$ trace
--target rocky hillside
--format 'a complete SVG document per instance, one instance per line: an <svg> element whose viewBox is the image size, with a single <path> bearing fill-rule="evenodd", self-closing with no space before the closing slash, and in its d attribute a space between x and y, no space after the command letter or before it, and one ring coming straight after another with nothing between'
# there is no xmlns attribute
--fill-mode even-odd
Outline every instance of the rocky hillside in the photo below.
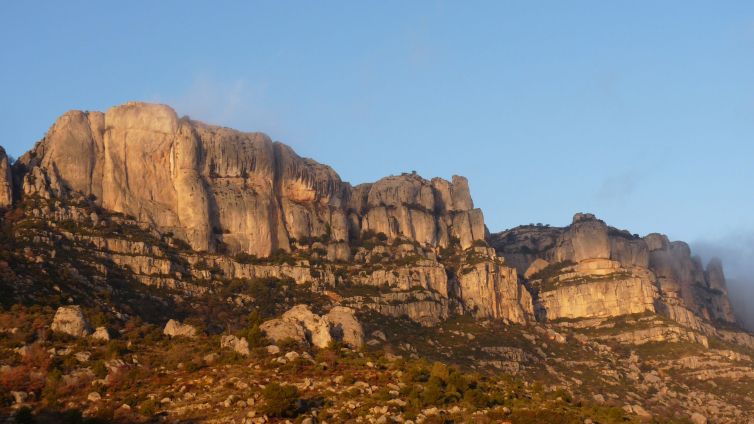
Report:
<svg viewBox="0 0 754 424"><path fill-rule="evenodd" d="M715 260L704 266L685 244L655 233L642 237L609 226L590 214L577 214L569 227L525 226L490 235L464 177L424 179L414 174L386 177L374 183L351 186L330 169L259 133L244 133L180 118L167 106L131 102L105 112L66 112L31 151L11 165L0 147L0 391L0 416L58 421L65 410L113 421L168 421L261 422L287 419L312 422L489 422L754 422L754 337L737 327L728 298L722 264ZM275 411L273 393L288 391L293 403ZM291 386L265 389L276 380Z"/></svg>

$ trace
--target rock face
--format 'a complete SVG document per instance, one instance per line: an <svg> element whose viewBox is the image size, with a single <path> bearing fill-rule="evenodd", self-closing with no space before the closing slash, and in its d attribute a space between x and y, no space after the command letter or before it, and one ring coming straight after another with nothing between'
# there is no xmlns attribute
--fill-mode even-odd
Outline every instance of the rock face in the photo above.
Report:
<svg viewBox="0 0 754 424"><path fill-rule="evenodd" d="M537 307L545 319L554 320L562 318L607 317L648 312L655 312L654 302L658 298L657 289L651 284L639 278L629 277L621 279L583 284L565 285L558 287L553 290L540 292L537 302Z"/></svg>
<svg viewBox="0 0 754 424"><path fill-rule="evenodd" d="M492 235L491 244L507 262L513 264L524 278L533 282L536 290L534 303L539 316L547 319L615 316L643 312L658 312L693 328L700 328L701 319L735 322L720 262L714 259L705 270L698 258L693 257L687 244L682 242L670 242L665 235L651 234L643 238L608 226L593 215L578 213L569 227L557 228L538 226L527 226Z"/></svg>
<svg viewBox="0 0 754 424"><path fill-rule="evenodd" d="M67 306L59 307L56 312L52 322L51 329L54 331L70 335L76 337L86 337L90 332L89 326L80 307L76 305L72 306Z"/></svg>
<svg viewBox="0 0 754 424"><path fill-rule="evenodd" d="M524 286L518 283L515 269L504 266L493 260L481 262L462 270L458 278L460 297L467 308L473 312L475 316L482 318L500 318L517 323L524 323L534 318L532 300L531 296Z"/></svg>
<svg viewBox="0 0 754 424"><path fill-rule="evenodd" d="M68 189L93 196L102 207L131 216L184 239L196 250L239 252L266 256L279 249L289 250L292 242L321 237L332 243L347 242L364 231L382 232L392 239L401 236L434 246L446 246L456 238L464 248L485 237L483 214L473 207L466 178L454 176L452 183L438 178L431 181L407 174L352 188L329 167L298 156L288 147L260 133L244 133L180 118L168 106L142 103L129 103L109 109L106 113L71 111L59 118L41 142L20 159L19 170L24 193L41 195L64 194Z"/></svg>
<svg viewBox="0 0 754 424"><path fill-rule="evenodd" d="M406 175L384 178L373 184L364 184L354 188L349 207L358 215L349 217L350 222L355 223L361 215L361 230L387 234L388 238L403 237L433 246L447 246L453 238L458 240L462 248L468 248L477 240L485 240L485 231L483 215L480 209L474 209L468 186L468 182L464 177L454 176L451 182L438 178L427 181L415 175Z"/></svg>
<svg viewBox="0 0 754 424"><path fill-rule="evenodd" d="M13 195L12 186L13 188L11 169L8 157L4 149L0 146L0 208L11 206L13 199Z"/></svg>
<svg viewBox="0 0 754 424"><path fill-rule="evenodd" d="M167 105L128 103L102 112L69 112L60 117L37 145L10 168L5 153L0 150L0 208L15 197L57 200L46 204L96 204L123 220L173 242L184 240L196 251L177 261L159 248L95 235L67 234L63 237L90 243L115 264L135 274L134 279L146 285L184 291L196 297L210 293L215 272L229 279L276 278L321 286L369 285L381 292L378 296L360 296L343 303L431 326L458 312L519 323L540 319L603 317L641 312L656 312L698 330L715 321L734 322L721 264L714 260L705 268L685 244L655 233L642 237L611 227L591 214L577 213L568 227L526 226L488 236L481 210L474 207L467 180L462 177L424 179L409 172L353 187L328 166L298 156L292 149L260 133L245 133L181 118ZM291 338L323 347L333 340L331 319L301 308L267 324L266 331L273 339ZM68 210L56 212L56 220L65 224L87 222L96 227L100 217ZM354 269L337 268L350 261ZM275 261L258 261L270 255ZM36 219L46 212L34 211Z"/></svg>
<svg viewBox="0 0 754 424"><path fill-rule="evenodd" d="M163 330L163 334L172 337L182 337L193 338L197 336L197 332L196 328L192 326L187 324L183 324L175 320L170 319L166 324Z"/></svg>

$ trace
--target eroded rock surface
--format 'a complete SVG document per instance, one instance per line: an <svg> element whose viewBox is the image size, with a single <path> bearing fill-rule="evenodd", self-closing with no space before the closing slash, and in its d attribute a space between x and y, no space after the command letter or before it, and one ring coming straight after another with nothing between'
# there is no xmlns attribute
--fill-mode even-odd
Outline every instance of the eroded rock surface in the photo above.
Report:
<svg viewBox="0 0 754 424"><path fill-rule="evenodd" d="M482 211L473 207L466 178L454 176L451 182L437 178L430 181L408 174L385 178L377 182L352 188L329 167L299 156L293 150L261 133L246 133L180 118L168 106L133 102L112 108L105 113L72 111L61 116L40 143L19 161L24 193L48 197L52 194L64 194L68 189L95 197L102 207L128 215L185 239L195 250L239 252L266 256L279 249L290 250L292 242L321 237L330 243L346 243L364 231L384 233L391 239L403 237L434 246L446 246L456 237L464 248L486 237ZM333 257L347 259L347 249L333 249Z"/></svg>
<svg viewBox="0 0 754 424"><path fill-rule="evenodd" d="M54 331L67 334L76 337L83 337L89 335L90 331L89 326L79 305L73 305L71 306L67 306L59 307L56 312L51 325L51 329Z"/></svg>

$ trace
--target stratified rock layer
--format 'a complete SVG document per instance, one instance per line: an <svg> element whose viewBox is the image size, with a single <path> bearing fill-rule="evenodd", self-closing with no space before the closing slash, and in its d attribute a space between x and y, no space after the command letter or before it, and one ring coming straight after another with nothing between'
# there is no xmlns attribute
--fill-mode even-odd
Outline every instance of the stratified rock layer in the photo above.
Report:
<svg viewBox="0 0 754 424"><path fill-rule="evenodd" d="M519 273L534 282L537 292L535 302L539 315L548 319L616 316L644 312L658 312L693 328L700 328L699 318L735 322L728 298L722 267L718 260L711 261L706 270L699 259L692 256L689 246L682 242L670 242L665 235L651 234L643 238L608 226L590 214L576 214L571 225L562 229L540 226L527 226L492 235L492 244L500 255L517 268Z"/></svg>

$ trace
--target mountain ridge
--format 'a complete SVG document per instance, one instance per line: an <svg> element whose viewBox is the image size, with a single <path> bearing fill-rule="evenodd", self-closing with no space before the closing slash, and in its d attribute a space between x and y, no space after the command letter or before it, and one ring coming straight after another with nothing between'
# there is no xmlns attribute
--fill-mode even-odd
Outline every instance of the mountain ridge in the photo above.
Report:
<svg viewBox="0 0 754 424"><path fill-rule="evenodd" d="M12 165L0 149L0 200L4 250L0 258L0 289L5 309L15 305L84 306L83 315L108 316L108 325L124 332L133 318L160 326L180 319L201 322L191 333L208 340L223 333L222 348L236 346L249 336L246 315L254 311L272 323L255 329L288 328L285 309L301 311L302 304L313 308L317 321L294 331L302 345L323 347L328 331L322 329L334 308L352 309L370 332L406 328L394 336L394 348L411 357L419 355L454 361L478 370L556 381L559 388L586 396L626 383L632 392L673 392L677 396L629 397L660 415L671 413L682 392L682 408L709 416L753 417L737 396L752 396L747 392L720 394L692 383L697 371L679 371L672 362L679 357L695 370L709 370L717 360L730 381L717 379L717 384L745 384L754 374L751 363L754 337L738 327L729 302L722 264L716 259L704 266L686 244L656 233L642 237L611 227L590 213L577 213L567 227L525 226L490 234L482 211L474 206L468 181L463 177L425 179L411 172L355 186L341 180L333 168L297 155L291 148L260 133L244 133L179 117L168 106L131 102L103 113L71 111L61 116L36 146ZM679 377L679 383L649 377L653 383L643 382L633 351L655 372ZM469 331L465 344L442 335L458 331ZM702 393L715 401L704 407L692 402ZM383 336L363 348L388 349ZM677 345L698 355L689 360L675 349ZM644 410L629 403L628 414L641 415ZM589 357L593 364L584 370L580 357ZM598 366L601 377L586 370Z"/></svg>

